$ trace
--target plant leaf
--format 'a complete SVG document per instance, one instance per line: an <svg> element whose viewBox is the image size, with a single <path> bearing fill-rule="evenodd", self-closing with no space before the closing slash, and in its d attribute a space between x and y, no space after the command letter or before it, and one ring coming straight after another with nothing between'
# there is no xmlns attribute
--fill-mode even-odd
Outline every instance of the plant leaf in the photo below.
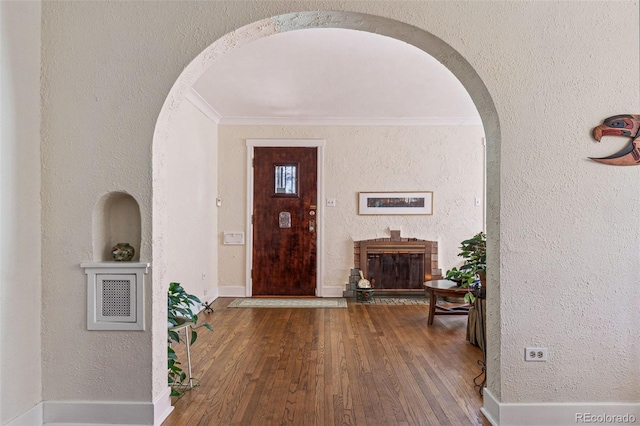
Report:
<svg viewBox="0 0 640 426"><path fill-rule="evenodd" d="M188 299L193 301L197 303L201 303L201 301L197 296L189 294L187 297Z"/></svg>
<svg viewBox="0 0 640 426"><path fill-rule="evenodd" d="M176 331L170 330L169 329L168 334L169 339L175 342L180 342L180 338L178 333Z"/></svg>

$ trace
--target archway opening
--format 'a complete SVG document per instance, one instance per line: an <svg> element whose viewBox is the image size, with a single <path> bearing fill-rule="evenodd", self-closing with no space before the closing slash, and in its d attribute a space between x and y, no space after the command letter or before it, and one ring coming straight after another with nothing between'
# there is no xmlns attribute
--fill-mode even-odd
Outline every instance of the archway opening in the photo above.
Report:
<svg viewBox="0 0 640 426"><path fill-rule="evenodd" d="M165 297L169 267L169 250L163 245L170 233L168 219L162 212L170 202L172 184L166 168L162 167L172 155L170 143L172 125L180 113L180 107L199 78L221 57L236 48L260 39L288 31L315 28L337 28L363 31L382 35L406 42L434 57L454 74L463 85L473 100L483 121L487 145L487 224L489 263L487 344L489 381L487 386L499 395L500 371L499 367L500 323L498 281L499 283L499 252L498 248L500 195L499 190L500 163L499 154L500 137L497 113L490 95L483 82L468 62L448 44L424 30L393 20L365 14L344 12L303 12L270 18L243 27L218 40L201 53L185 70L175 83L160 113L153 142L154 185L153 222L153 281L161 284L158 291L154 291L153 308L154 342L163 342L163 331L162 325L166 318ZM164 348L160 343L154 343L154 394L159 394L163 389L161 384L166 375Z"/></svg>

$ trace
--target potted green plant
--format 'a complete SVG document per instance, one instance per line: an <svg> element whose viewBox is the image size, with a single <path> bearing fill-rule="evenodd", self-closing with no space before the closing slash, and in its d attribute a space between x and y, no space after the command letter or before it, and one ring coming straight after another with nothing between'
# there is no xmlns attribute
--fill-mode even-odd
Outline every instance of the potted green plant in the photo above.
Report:
<svg viewBox="0 0 640 426"><path fill-rule="evenodd" d="M458 282L462 288L473 287L480 287L480 291L484 291L486 287L486 235L483 231L468 239L461 242L461 252L457 255L464 259L464 263L459 269L454 267L446 272L446 278ZM465 302L472 303L475 299L474 292L470 292L465 295ZM476 285L480 282L480 286Z"/></svg>
<svg viewBox="0 0 640 426"><path fill-rule="evenodd" d="M193 310L192 306L196 303L196 307L202 303L199 298L186 292L184 288L178 283L173 282L169 284L168 297L168 382L172 389L171 396L181 396L182 394L179 389L185 388L184 382L193 380L183 370L175 352L171 346L172 342L180 343L180 336L178 332L172 328L188 323L193 325L184 329L191 331L189 338L189 344L193 345L197 338L197 333L196 329L203 326L213 332L212 326L205 322L197 327L198 315Z"/></svg>

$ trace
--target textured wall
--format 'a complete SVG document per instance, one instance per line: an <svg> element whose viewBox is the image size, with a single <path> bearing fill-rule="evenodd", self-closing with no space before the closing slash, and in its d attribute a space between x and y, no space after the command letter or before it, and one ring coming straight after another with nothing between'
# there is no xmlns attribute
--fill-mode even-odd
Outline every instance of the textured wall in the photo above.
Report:
<svg viewBox="0 0 640 426"><path fill-rule="evenodd" d="M39 83L40 61L40 2L0 2L0 11L0 219L0 342L0 424L4 424L36 405L42 400L40 317L41 313L40 230L40 106Z"/></svg>
<svg viewBox="0 0 640 426"><path fill-rule="evenodd" d="M225 202L220 214L219 231L246 230L246 139L255 138L278 139L322 139L326 141L324 156L324 185L325 197L336 198L337 206L324 208L324 286L342 286L348 281L349 271L353 266L353 241L389 236L389 229L401 229L402 236L440 241L440 267L445 270L460 263L457 253L460 242L483 229L482 207L474 207L474 197L482 198L483 184L483 131L480 126L442 127L290 126L220 126L220 165L219 169L220 193ZM434 191L434 214L430 216L358 216L358 192L417 191ZM245 285L245 246L220 246L220 285Z"/></svg>
<svg viewBox="0 0 640 426"><path fill-rule="evenodd" d="M43 2L43 61L42 82L43 124L42 128L43 188L42 197L43 211L43 394L45 400L116 400L149 401L151 397L151 332L86 331L86 275L78 264L92 260L92 214L95 205L106 194L116 191L128 193L139 203L141 218L140 261L151 261L151 140L162 97L155 60L158 52L152 51L158 35L148 34L146 40L137 28L143 13L133 4L119 11L116 4L97 3L92 6L75 2L51 4ZM151 301L149 296L145 302L148 325L151 318ZM146 274L147 296L152 288L151 274Z"/></svg>
<svg viewBox="0 0 640 426"><path fill-rule="evenodd" d="M613 10L607 2L561 2L556 4L524 3L502 5L499 25L483 27L490 40L492 60L480 60L473 52L467 59L481 64L479 72L494 96L501 123L499 238L500 242L501 382L499 389L503 402L640 401L639 341L638 276L637 248L640 242L638 223L629 223L640 207L638 193L627 184L640 176L640 168L604 167L584 157L612 154L627 141L611 138L599 146L590 138L590 129L609 115L638 110L638 54L627 55L638 50L638 3L617 3ZM523 363L523 349L527 346L549 347L548 363ZM476 18L485 23L495 18L490 8L478 8ZM625 84L611 86L614 81Z"/></svg>
<svg viewBox="0 0 640 426"><path fill-rule="evenodd" d="M165 368L162 335L167 263L164 234L170 225L161 217L167 205L167 177L159 171L166 162L166 138L176 104L171 96L154 135L154 124L167 94L183 68L204 49L230 31L266 18L298 10L349 10L392 18L414 27L378 19L317 14L284 17L243 32L245 39L235 34L200 57L186 71L178 87L193 79L198 68L236 44L275 31L327 24L376 31L419 45L444 63L467 86L484 120L487 133L490 254L489 339L489 387L503 402L640 400L638 286L640 225L636 219L640 204L635 185L640 169L608 167L587 161L586 155L607 155L621 146L622 141L593 144L588 130L608 115L640 111L638 91L638 7L636 2L530 2L352 2L342 1L214 2L46 2L43 6L43 289L44 389L46 399L146 400L161 393ZM91 209L100 196L115 189L129 191L141 205L143 257L150 255L153 220L154 283L147 307L155 303L153 339L146 333L89 333L84 330L84 277L77 264L91 257ZM550 348L549 363L523 363L523 347L534 344ZM65 356L67 348L74 348L73 364Z"/></svg>

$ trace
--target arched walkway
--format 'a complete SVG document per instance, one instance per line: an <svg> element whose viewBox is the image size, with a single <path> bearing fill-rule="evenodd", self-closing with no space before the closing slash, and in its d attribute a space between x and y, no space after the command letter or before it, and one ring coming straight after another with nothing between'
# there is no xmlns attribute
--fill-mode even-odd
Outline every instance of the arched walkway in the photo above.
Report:
<svg viewBox="0 0 640 426"><path fill-rule="evenodd" d="M226 35L213 43L189 64L174 84L162 108L156 126L153 143L153 255L153 283L163 283L153 289L152 311L153 323L153 386L154 400L166 387L166 283L166 270L167 260L163 247L167 227L165 215L161 213L169 201L166 192L168 177L163 166L167 160L167 147L170 130L178 108L191 87L216 60L229 51L261 38L288 31L315 28L340 28L369 32L394 38L411 44L439 60L445 66L459 79L471 96L482 118L487 142L487 224L489 263L487 337L488 381L487 386L495 396L500 396L500 359L499 355L500 339L500 297L498 290L500 261L498 247L500 199L499 179L500 175L500 133L498 116L491 97L483 82L470 64L456 51L442 40L422 29L388 18L353 12L316 11L285 14L252 23Z"/></svg>

